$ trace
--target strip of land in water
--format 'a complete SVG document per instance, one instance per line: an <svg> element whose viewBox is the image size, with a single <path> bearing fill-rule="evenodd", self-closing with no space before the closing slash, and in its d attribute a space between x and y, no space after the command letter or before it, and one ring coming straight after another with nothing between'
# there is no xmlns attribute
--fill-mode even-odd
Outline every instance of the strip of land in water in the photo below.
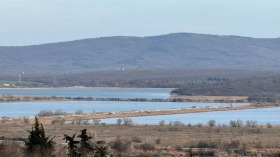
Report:
<svg viewBox="0 0 280 157"><path fill-rule="evenodd" d="M142 111L135 111L115 112L98 112L94 113L76 114L67 114L58 116L40 117L40 121L44 124L50 124L55 120L61 119L66 121L79 120L101 119L112 118L133 117L146 116L162 115L181 114L196 113L205 112L222 111L239 110L252 109L265 108L278 107L279 104L271 104L261 105L253 104L255 105L250 104L252 105L240 106L215 106L199 108L192 108L184 109L180 108L176 109L162 110ZM23 119L21 118L14 118L11 122L21 121ZM33 117L28 118L33 120Z"/></svg>
<svg viewBox="0 0 280 157"><path fill-rule="evenodd" d="M171 95L171 97L166 99L158 98L153 99L139 98L103 98L83 97L64 97L48 96L44 96L14 95L0 95L0 102L32 102L53 101L127 101L148 102L226 102L230 103L237 102L248 102L248 97L246 96L187 96Z"/></svg>

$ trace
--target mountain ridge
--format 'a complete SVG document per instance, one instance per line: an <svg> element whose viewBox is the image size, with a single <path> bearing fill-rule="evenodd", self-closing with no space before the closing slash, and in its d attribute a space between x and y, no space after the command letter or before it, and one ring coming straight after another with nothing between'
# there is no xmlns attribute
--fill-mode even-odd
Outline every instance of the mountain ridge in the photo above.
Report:
<svg viewBox="0 0 280 157"><path fill-rule="evenodd" d="M68 69L74 72L82 72L100 70L116 70L120 67L144 67L147 69L179 69L249 69L276 70L280 69L280 63L277 62L280 58L280 38L258 38L235 36L198 34L192 33L172 33L164 35L143 37L123 36L105 37L84 39L65 42L42 44L38 45L9 47L5 46L0 46L0 67L2 72L18 72L22 71L37 72L62 72Z"/></svg>

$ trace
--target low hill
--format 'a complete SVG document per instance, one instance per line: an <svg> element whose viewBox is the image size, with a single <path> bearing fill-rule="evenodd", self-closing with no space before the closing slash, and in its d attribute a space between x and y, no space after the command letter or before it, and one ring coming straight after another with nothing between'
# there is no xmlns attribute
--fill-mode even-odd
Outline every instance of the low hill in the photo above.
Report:
<svg viewBox="0 0 280 157"><path fill-rule="evenodd" d="M200 83L195 83L197 84L190 83L181 88L172 91L173 94L181 95L194 96L249 96L249 100L268 101L275 101L280 100L280 75L276 76L271 76L251 78L245 78L231 81L225 80L226 81L221 80L217 81L211 79L211 81Z"/></svg>
<svg viewBox="0 0 280 157"><path fill-rule="evenodd" d="M231 36L224 36L186 33L176 33L159 36L143 37L127 37L123 36L113 37L106 37L73 41L40 45L11 47L0 47L0 72L38 72L42 73L49 72L54 72L65 73L67 69L71 72L81 72L103 70L117 70L118 67L126 69L179 69L252 69L273 70L280 69L280 38L270 39L262 39L245 37Z"/></svg>

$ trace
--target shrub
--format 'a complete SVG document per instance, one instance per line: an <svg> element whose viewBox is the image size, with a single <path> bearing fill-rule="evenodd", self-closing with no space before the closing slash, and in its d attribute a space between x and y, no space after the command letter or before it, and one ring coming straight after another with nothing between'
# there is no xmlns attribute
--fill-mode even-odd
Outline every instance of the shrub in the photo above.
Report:
<svg viewBox="0 0 280 157"><path fill-rule="evenodd" d="M64 110L58 109L54 112L54 114L55 116L64 115L68 114L67 113L67 112L62 111Z"/></svg>
<svg viewBox="0 0 280 157"><path fill-rule="evenodd" d="M246 122L246 126L249 127L256 127L257 123L257 121L249 120L247 121Z"/></svg>
<svg viewBox="0 0 280 157"><path fill-rule="evenodd" d="M122 154L127 152L131 150L132 142L129 138L123 137L118 137L114 140L116 141L113 141L111 145L112 149L116 150L118 153Z"/></svg>
<svg viewBox="0 0 280 157"><path fill-rule="evenodd" d="M247 132L253 134L260 134L261 132L262 131L258 128L250 128L252 129L248 129Z"/></svg>
<svg viewBox="0 0 280 157"><path fill-rule="evenodd" d="M75 114L79 115L83 115L84 114L83 110L79 109L77 110L76 110Z"/></svg>
<svg viewBox="0 0 280 157"><path fill-rule="evenodd" d="M175 146L175 150L180 151L182 151L183 150L181 146L177 145Z"/></svg>
<svg viewBox="0 0 280 157"><path fill-rule="evenodd" d="M66 122L66 120L61 118L57 118L57 119L52 120L52 124L57 124L64 125Z"/></svg>
<svg viewBox="0 0 280 157"><path fill-rule="evenodd" d="M37 115L37 116L42 117L54 116L53 115L55 114L50 110L44 110L40 111Z"/></svg>
<svg viewBox="0 0 280 157"><path fill-rule="evenodd" d="M140 145L140 149L142 149L144 151L154 150L155 148L152 144L146 143Z"/></svg>
<svg viewBox="0 0 280 157"><path fill-rule="evenodd" d="M24 124L30 124L30 122L29 118L25 117L23 119Z"/></svg>
<svg viewBox="0 0 280 157"><path fill-rule="evenodd" d="M157 138L155 141L155 144L160 144L161 143L161 139Z"/></svg>
<svg viewBox="0 0 280 157"><path fill-rule="evenodd" d="M175 122L171 121L169 123L170 126L174 125L174 123Z"/></svg>
<svg viewBox="0 0 280 157"><path fill-rule="evenodd" d="M134 136L132 137L131 138L132 142L138 143L142 143L142 142L141 138L137 137L138 136Z"/></svg>
<svg viewBox="0 0 280 157"><path fill-rule="evenodd" d="M197 127L201 127L204 126L200 123L196 124Z"/></svg>
<svg viewBox="0 0 280 157"><path fill-rule="evenodd" d="M100 119L93 119L93 123L96 125L99 125L101 121Z"/></svg>
<svg viewBox="0 0 280 157"><path fill-rule="evenodd" d="M218 147L218 143L217 142L202 140L200 140L197 144L197 146L195 147L200 148L217 148Z"/></svg>
<svg viewBox="0 0 280 157"><path fill-rule="evenodd" d="M95 151L94 156L95 157L105 157L109 155L108 148L109 147L103 146L98 146Z"/></svg>
<svg viewBox="0 0 280 157"><path fill-rule="evenodd" d="M184 124L183 123L179 121L175 121L173 125L175 126L179 126Z"/></svg>
<svg viewBox="0 0 280 157"><path fill-rule="evenodd" d="M165 122L166 121L163 120L159 121L159 125L162 126L166 125L165 124Z"/></svg>
<svg viewBox="0 0 280 157"><path fill-rule="evenodd" d="M241 143L240 144L240 140L234 140L230 142L231 143L226 144L226 147L229 149L238 149L239 148Z"/></svg>
<svg viewBox="0 0 280 157"><path fill-rule="evenodd" d="M125 126L129 126L133 124L133 122L131 118L123 118L123 122Z"/></svg>
<svg viewBox="0 0 280 157"><path fill-rule="evenodd" d="M122 119L117 119L117 124L120 125L121 125L122 121Z"/></svg>
<svg viewBox="0 0 280 157"><path fill-rule="evenodd" d="M229 125L232 127L241 127L243 124L242 120L241 120L237 119L239 120L234 121L236 120L231 120Z"/></svg>
<svg viewBox="0 0 280 157"><path fill-rule="evenodd" d="M267 128L272 128L272 125L269 123L267 123L266 127L267 125Z"/></svg>
<svg viewBox="0 0 280 157"><path fill-rule="evenodd" d="M216 122L215 120L209 120L208 123L209 127L214 127Z"/></svg>

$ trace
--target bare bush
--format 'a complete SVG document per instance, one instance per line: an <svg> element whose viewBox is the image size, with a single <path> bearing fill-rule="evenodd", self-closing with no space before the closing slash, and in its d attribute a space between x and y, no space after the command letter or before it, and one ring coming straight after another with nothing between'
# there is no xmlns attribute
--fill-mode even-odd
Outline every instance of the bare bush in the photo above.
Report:
<svg viewBox="0 0 280 157"><path fill-rule="evenodd" d="M36 115L40 117L45 117L54 116L54 113L50 110L43 110L41 111Z"/></svg>
<svg viewBox="0 0 280 157"><path fill-rule="evenodd" d="M142 143L142 142L141 138L137 137L138 136L134 136L132 137L131 138L132 142L138 143Z"/></svg>
<svg viewBox="0 0 280 157"><path fill-rule="evenodd" d="M179 121L175 121L173 125L175 126L179 126L184 124L183 123Z"/></svg>
<svg viewBox="0 0 280 157"><path fill-rule="evenodd" d="M96 125L99 125L101 121L100 119L93 119L93 123Z"/></svg>
<svg viewBox="0 0 280 157"><path fill-rule="evenodd" d="M253 120L250 120L246 121L246 126L249 127L256 127L257 125L257 121Z"/></svg>
<svg viewBox="0 0 280 157"><path fill-rule="evenodd" d="M165 124L165 122L166 121L163 120L159 121L159 125L162 126L166 125Z"/></svg>
<svg viewBox="0 0 280 157"><path fill-rule="evenodd" d="M84 114L83 110L79 109L77 110L76 110L75 114L78 115L83 115Z"/></svg>
<svg viewBox="0 0 280 157"><path fill-rule="evenodd" d="M230 126L233 127L241 127L243 124L242 120L238 120L240 119L236 120L231 120L229 123Z"/></svg>
<svg viewBox="0 0 280 157"><path fill-rule="evenodd" d="M200 123L196 124L197 127L201 127L204 126Z"/></svg>
<svg viewBox="0 0 280 157"><path fill-rule="evenodd" d="M272 125L269 123L266 124L267 128L272 128Z"/></svg>
<svg viewBox="0 0 280 157"><path fill-rule="evenodd" d="M155 148L152 144L146 143L140 145L140 149L144 150L142 151L148 151L156 149Z"/></svg>
<svg viewBox="0 0 280 157"><path fill-rule="evenodd" d="M155 141L155 144L160 144L161 143L161 139L159 138L158 137Z"/></svg>
<svg viewBox="0 0 280 157"><path fill-rule="evenodd" d="M112 149L114 149L116 151L120 154L126 153L130 151L132 147L132 143L131 139L124 137L117 137L111 144Z"/></svg>
<svg viewBox="0 0 280 157"><path fill-rule="evenodd" d="M210 120L206 123L208 123L209 127L214 127L216 122L215 120Z"/></svg>
<svg viewBox="0 0 280 157"><path fill-rule="evenodd" d="M63 118L59 118L52 120L52 124L57 124L64 125L66 122L67 121Z"/></svg>
<svg viewBox="0 0 280 157"><path fill-rule="evenodd" d="M68 113L63 111L64 110L58 109L54 112L55 117L56 116L65 115Z"/></svg>
<svg viewBox="0 0 280 157"><path fill-rule="evenodd" d="M126 126L131 126L133 123L132 119L130 118L123 118L123 124Z"/></svg>
<svg viewBox="0 0 280 157"><path fill-rule="evenodd" d="M197 143L196 147L199 148L217 148L218 147L218 143L216 142L205 140L201 140Z"/></svg>
<svg viewBox="0 0 280 157"><path fill-rule="evenodd" d="M117 119L117 124L120 125L121 125L122 121L122 119Z"/></svg>
<svg viewBox="0 0 280 157"><path fill-rule="evenodd" d="M23 119L24 124L30 124L30 122L29 118L25 117Z"/></svg>

